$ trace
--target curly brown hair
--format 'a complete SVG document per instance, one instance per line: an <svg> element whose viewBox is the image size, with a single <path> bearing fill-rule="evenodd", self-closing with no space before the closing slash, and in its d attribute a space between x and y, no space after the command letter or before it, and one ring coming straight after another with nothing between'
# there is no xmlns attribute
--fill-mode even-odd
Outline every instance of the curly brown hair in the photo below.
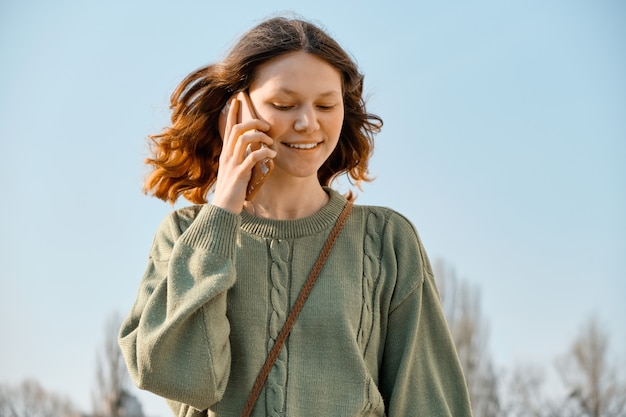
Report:
<svg viewBox="0 0 626 417"><path fill-rule="evenodd" d="M320 57L338 70L342 76L344 109L344 120L337 147L318 171L318 177L321 184L327 186L338 176L344 173L358 186L361 181L371 181L368 171L368 163L373 150L373 137L382 128L382 119L376 115L367 113L363 96L363 77L355 63L336 41L318 27L304 20L276 17L265 21L245 33L223 61L199 69L190 74L180 83L171 96L171 125L158 134L150 135L152 156L144 161L154 169L147 177L144 186L144 191L173 204L180 195L195 204L206 203L208 193L216 181L222 142L218 129L218 118L221 110L233 93L248 89L254 78L256 69L263 63L287 53L301 51Z"/></svg>

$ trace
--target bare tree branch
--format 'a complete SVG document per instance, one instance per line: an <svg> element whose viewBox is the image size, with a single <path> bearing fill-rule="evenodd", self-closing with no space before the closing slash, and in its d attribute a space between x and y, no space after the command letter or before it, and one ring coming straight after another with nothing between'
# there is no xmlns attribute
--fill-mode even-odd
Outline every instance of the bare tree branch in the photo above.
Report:
<svg viewBox="0 0 626 417"><path fill-rule="evenodd" d="M616 368L609 357L609 336L596 318L592 316L582 327L577 338L571 346L567 354L557 360L556 365L563 381L571 393L569 398L576 406L580 416L599 417L624 417L626 413L626 384L617 377Z"/></svg>
<svg viewBox="0 0 626 417"><path fill-rule="evenodd" d="M114 313L108 319L105 326L105 337L102 349L98 351L96 367L96 385L93 392L93 401L94 417L144 417L141 405L137 399L129 392L129 376L117 340L117 336L122 320L120 314Z"/></svg>
<svg viewBox="0 0 626 417"><path fill-rule="evenodd" d="M500 415L500 403L497 378L488 348L488 340L489 334L487 322L482 315L480 294L479 290L468 283L458 279L454 270L440 260L434 264L434 270L444 310L466 378L470 395L474 415L484 417L495 417Z"/></svg>
<svg viewBox="0 0 626 417"><path fill-rule="evenodd" d="M46 391L36 380L26 380L18 386L14 387L6 385L0 385L0 416L5 417L64 417L76 413L76 408L68 398Z"/></svg>

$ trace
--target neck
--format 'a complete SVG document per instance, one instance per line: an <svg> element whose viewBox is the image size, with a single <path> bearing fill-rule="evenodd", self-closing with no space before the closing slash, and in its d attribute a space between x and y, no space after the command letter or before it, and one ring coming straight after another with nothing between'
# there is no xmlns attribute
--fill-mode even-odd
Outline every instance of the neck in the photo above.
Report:
<svg viewBox="0 0 626 417"><path fill-rule="evenodd" d="M305 184L295 184L287 187L284 183L277 186L268 182L259 191L252 201L246 202L245 209L254 216L278 220L291 220L306 217L314 214L328 203L329 196L318 182L309 185Z"/></svg>

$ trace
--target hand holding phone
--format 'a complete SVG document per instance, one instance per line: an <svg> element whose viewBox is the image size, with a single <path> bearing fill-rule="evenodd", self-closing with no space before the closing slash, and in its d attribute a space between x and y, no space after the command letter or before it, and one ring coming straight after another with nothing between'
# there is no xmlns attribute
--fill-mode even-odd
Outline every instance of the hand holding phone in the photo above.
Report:
<svg viewBox="0 0 626 417"><path fill-rule="evenodd" d="M272 172L274 168L274 164L272 158L267 158L255 164L252 170L251 178L247 186L246 195L245 199L249 201L252 199ZM243 91L237 93L236 98L239 102L239 108L238 112L237 123L240 123L255 119L257 119L253 106L247 93ZM228 108L220 114L219 127L220 133L223 139L225 134L226 116ZM248 156L252 152L266 146L265 144L257 142L249 145L244 156Z"/></svg>

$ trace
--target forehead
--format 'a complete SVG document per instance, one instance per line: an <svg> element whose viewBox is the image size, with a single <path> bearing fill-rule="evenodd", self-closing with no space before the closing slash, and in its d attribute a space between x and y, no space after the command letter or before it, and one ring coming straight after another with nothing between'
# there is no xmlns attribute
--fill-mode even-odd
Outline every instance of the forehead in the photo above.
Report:
<svg viewBox="0 0 626 417"><path fill-rule="evenodd" d="M250 91L259 89L288 91L292 93L302 93L331 94L342 93L342 78L340 72L333 66L318 56L300 51L282 55L262 64L256 69Z"/></svg>

